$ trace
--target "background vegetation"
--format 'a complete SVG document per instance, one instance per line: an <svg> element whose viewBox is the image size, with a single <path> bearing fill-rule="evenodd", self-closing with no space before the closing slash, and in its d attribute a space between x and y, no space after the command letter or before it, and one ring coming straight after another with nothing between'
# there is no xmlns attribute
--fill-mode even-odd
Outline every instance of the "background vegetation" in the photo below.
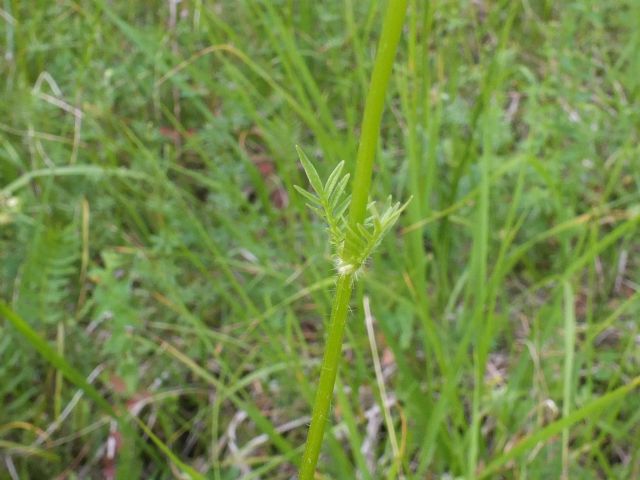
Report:
<svg viewBox="0 0 640 480"><path fill-rule="evenodd" d="M120 428L89 394L63 378L66 366L53 367L5 318L0 326L0 478L115 478L176 478L182 474L178 459L211 479L292 478L303 446L333 287L329 242L321 221L311 215L293 185L307 185L293 146L301 144L324 178L342 158L352 170L360 122L384 1L204 1L6 0L0 6L0 84L0 297L117 409L127 408L143 425ZM357 286L321 469L323 478L557 478L640 478L640 398L632 390L640 370L640 243L636 232L640 218L640 3L633 0L483 0L410 1L411 5L389 93L374 181L375 198L413 199L394 234L388 235ZM362 302L370 305L369 334Z"/></svg>

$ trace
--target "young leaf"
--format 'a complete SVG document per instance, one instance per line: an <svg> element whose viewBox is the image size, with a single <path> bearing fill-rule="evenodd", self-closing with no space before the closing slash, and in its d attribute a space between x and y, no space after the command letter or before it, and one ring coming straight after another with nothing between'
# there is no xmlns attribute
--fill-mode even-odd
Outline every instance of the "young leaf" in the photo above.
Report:
<svg viewBox="0 0 640 480"><path fill-rule="evenodd" d="M316 170L306 155L299 146L296 145L296 148L300 161L302 164L308 179L312 187L321 198L325 195L323 195L324 189L321 180Z"/></svg>
<svg viewBox="0 0 640 480"><path fill-rule="evenodd" d="M294 185L294 187L298 193L304 197L306 199L314 204L321 205L321 203L320 199L316 196L305 190L297 185Z"/></svg>
<svg viewBox="0 0 640 480"><path fill-rule="evenodd" d="M347 183L351 175L347 174L337 183L332 197L330 197L330 205L333 210L336 206L340 201L345 189ZM349 198L350 200L350 195Z"/></svg>
<svg viewBox="0 0 640 480"><path fill-rule="evenodd" d="M338 162L338 164L330 175L325 185L324 190L327 198L331 198L333 190L337 183L340 179L340 175L344 166L344 161Z"/></svg>
<svg viewBox="0 0 640 480"><path fill-rule="evenodd" d="M349 196L344 199L343 199L341 203L334 207L334 216L341 219L349 206L351 200L351 196Z"/></svg>

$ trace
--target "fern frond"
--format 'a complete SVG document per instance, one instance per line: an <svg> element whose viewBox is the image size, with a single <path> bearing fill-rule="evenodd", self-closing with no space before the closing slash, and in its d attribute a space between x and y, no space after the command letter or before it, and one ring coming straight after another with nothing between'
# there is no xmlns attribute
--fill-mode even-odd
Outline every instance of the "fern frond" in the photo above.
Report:
<svg viewBox="0 0 640 480"><path fill-rule="evenodd" d="M72 294L77 268L80 258L80 240L74 224L64 228L52 227L42 227L35 235L29 252L21 270L18 297L18 310L29 318L39 319L50 324L54 324L63 319L69 303L76 300Z"/></svg>

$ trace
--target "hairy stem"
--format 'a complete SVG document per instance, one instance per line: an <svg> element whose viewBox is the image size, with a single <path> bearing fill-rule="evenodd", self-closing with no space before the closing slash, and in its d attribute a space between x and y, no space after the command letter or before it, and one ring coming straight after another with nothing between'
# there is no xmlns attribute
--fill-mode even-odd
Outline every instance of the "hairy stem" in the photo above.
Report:
<svg viewBox="0 0 640 480"><path fill-rule="evenodd" d="M407 0L389 0L385 16L364 113L360 141L357 155L349 217L349 223L353 230L364 220L370 189L373 165L378 141L385 96L406 12ZM342 341L354 279L353 272L339 276L331 314L330 325L313 410L311 423L299 474L299 480L313 480L332 400L334 386L341 355Z"/></svg>
<svg viewBox="0 0 640 480"><path fill-rule="evenodd" d="M300 469L299 480L309 480L313 479L333 394L334 386L341 354L342 340L347 317L349 303L352 291L353 279L351 274L340 277L337 286L337 290L332 309L330 327L324 354L319 382L315 399L311 423L308 434L307 442Z"/></svg>

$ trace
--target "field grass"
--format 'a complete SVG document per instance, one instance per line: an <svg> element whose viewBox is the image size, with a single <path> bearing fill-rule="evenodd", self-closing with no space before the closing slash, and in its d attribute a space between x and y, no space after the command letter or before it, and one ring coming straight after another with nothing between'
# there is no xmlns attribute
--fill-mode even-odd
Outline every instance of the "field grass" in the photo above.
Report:
<svg viewBox="0 0 640 480"><path fill-rule="evenodd" d="M325 225L309 211L294 185L309 186L294 147L300 144L325 180L341 159L353 173L363 110L386 2L242 1L3 0L0 4L0 346L0 479L144 478L294 479L304 447L335 286L335 269ZM393 232L387 235L355 285L332 409L320 457L318 479L640 479L640 141L640 3L634 0L447 0L411 1L390 84L375 165L371 198L412 199Z"/></svg>

